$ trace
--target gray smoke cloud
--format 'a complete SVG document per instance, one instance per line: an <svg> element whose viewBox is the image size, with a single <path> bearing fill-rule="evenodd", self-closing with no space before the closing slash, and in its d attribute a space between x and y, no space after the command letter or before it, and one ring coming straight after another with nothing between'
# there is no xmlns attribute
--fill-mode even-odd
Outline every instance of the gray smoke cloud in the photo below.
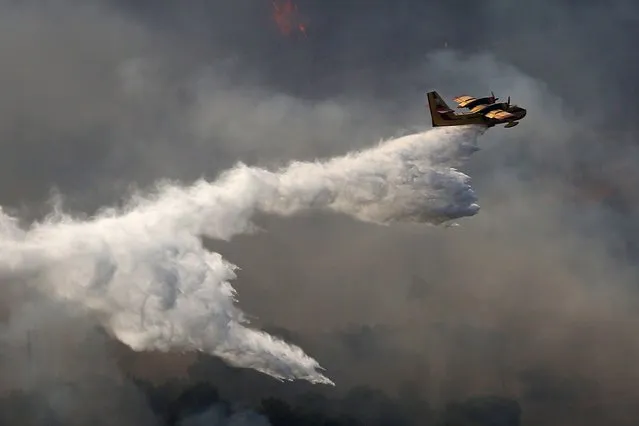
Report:
<svg viewBox="0 0 639 426"><path fill-rule="evenodd" d="M242 411L229 414L221 407L213 406L205 411L188 417L179 422L180 426L198 426L202 425L221 426L270 426L270 423L266 417L251 411Z"/></svg>
<svg viewBox="0 0 639 426"><path fill-rule="evenodd" d="M378 228L335 215L314 214L284 219L259 216L257 223L268 232L242 237L227 244L206 242L241 268L236 281L241 309L256 316L256 327L268 324L292 330L342 388L363 384L393 392L406 381L415 379L432 402L481 393L501 393L521 399L526 420L628 423L637 391L632 360L639 353L634 336L636 214L634 188L636 123L612 121L617 113L627 114L627 94L636 87L637 62L632 54L638 13L634 2L565 4L561 2L514 5L504 2L475 3L465 11L451 5L404 1L378 6L345 1L341 7L298 1L299 8L310 18L308 39L283 39L272 25L269 2L136 2L1 2L2 53L0 115L0 205L24 221L48 213L48 192L55 187L79 216L126 198L132 187L149 187L159 179L181 179L187 184L200 177L211 179L238 162L275 168L295 159L313 161L369 146L405 128L427 124L423 92L435 88L447 99L460 93L481 94L491 91L529 109L527 118L513 130L492 129L481 139L479 151L463 171L471 176L482 211L455 229L427 229L412 224ZM17 354L2 370L4 388L23 389L26 375L23 354L26 328L51 336L73 335L80 341L94 335L57 307L33 311L31 294L24 294L24 283L4 276L3 305L7 320L1 340ZM79 352L64 346L60 357L75 360L58 375L87 386L98 381L84 372L98 362L118 375L108 348L90 338ZM146 410L143 403L128 408L115 398L109 402L133 422ZM176 370L141 366L136 373L165 378ZM42 360L55 344L42 341L31 349ZM37 378L49 376L54 368L40 360Z"/></svg>

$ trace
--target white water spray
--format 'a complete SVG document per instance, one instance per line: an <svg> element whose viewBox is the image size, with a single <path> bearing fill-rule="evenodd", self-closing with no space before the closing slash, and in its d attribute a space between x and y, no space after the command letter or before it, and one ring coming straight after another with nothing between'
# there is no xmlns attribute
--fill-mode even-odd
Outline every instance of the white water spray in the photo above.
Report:
<svg viewBox="0 0 639 426"><path fill-rule="evenodd" d="M219 357L233 366L251 368L283 380L303 379L315 383L332 383L321 371L319 364L299 348L267 334L247 327L248 322L235 304L235 291L229 281L235 278L236 267L203 247L200 236L226 240L252 229L251 218L256 211L289 216L305 209L326 209L351 215L361 220L378 223L412 221L436 224L476 214L479 208L467 176L454 169L474 152L481 129L470 127L433 130L388 141L374 148L324 162L296 162L277 172L240 165L224 174L214 182L200 181L190 187L168 184L161 185L156 193L145 197L137 196L122 211L108 210L87 221L75 220L59 211L26 230L19 228L15 219L0 211L0 276L27 277L52 298L74 303L96 317L117 338L135 350L184 351L202 351Z"/></svg>

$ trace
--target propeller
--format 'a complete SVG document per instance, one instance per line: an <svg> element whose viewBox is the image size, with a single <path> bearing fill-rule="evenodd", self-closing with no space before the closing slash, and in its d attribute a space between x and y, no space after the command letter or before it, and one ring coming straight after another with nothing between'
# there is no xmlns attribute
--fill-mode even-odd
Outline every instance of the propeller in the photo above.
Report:
<svg viewBox="0 0 639 426"><path fill-rule="evenodd" d="M510 96L508 96L507 101L507 105L509 108L510 104L511 100L510 101Z"/></svg>
<svg viewBox="0 0 639 426"><path fill-rule="evenodd" d="M493 100L493 102L494 102L499 99L497 96L496 98L493 92L494 91L491 91L491 96Z"/></svg>

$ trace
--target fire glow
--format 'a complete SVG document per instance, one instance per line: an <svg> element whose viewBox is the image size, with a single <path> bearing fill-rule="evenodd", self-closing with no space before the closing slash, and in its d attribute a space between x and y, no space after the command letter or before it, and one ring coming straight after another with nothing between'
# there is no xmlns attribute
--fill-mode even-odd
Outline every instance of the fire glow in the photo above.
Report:
<svg viewBox="0 0 639 426"><path fill-rule="evenodd" d="M302 19L297 6L292 0L273 0L273 18L281 34L285 36L289 36L295 33L299 33L306 36L307 27Z"/></svg>

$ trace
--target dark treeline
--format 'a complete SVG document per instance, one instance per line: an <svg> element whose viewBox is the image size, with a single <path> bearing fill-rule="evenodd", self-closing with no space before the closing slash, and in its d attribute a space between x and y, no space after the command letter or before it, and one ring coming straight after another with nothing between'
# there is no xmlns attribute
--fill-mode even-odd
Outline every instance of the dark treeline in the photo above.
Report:
<svg viewBox="0 0 639 426"><path fill-rule="evenodd" d="M201 382L194 385L185 386L186 382L176 381L157 386L145 381L135 380L136 384L146 397L159 426L213 425L228 424L238 425L307 426L398 426L421 425L450 426L516 426L521 424L521 409L518 403L511 399L494 396L478 397L451 403L439 410L432 410L426 400L394 399L379 391L365 387L352 389L341 399L333 400L316 393L301 394L293 403L277 398L265 398L256 406L239 406L221 398L216 387L212 383ZM39 393L14 392L0 399L0 426L50 425L66 425L47 404L46 398Z"/></svg>
<svg viewBox="0 0 639 426"><path fill-rule="evenodd" d="M521 408L516 401L495 396L479 397L448 404L443 410L432 410L427 402L419 399L398 399L392 398L379 391L364 386L350 390L345 397L335 400L316 393L308 393L298 396L293 403L277 398L264 398L257 407L234 407L231 403L220 398L216 388L210 383L199 383L176 393L172 387L178 383L156 387L143 382L138 382L148 396L154 410L157 414L161 425L180 425L185 419L214 408L227 417L250 410L265 417L271 425L276 426L365 426L405 426L414 425L463 426L468 425L515 426L520 424Z"/></svg>
<svg viewBox="0 0 639 426"><path fill-rule="evenodd" d="M451 426L517 426L521 424L522 410L518 401L498 396L479 396L459 401L453 401L435 408L422 396L417 387L406 386L395 396L390 396L383 391L366 386L354 387L340 395L331 388L297 391L307 385L287 384L297 390L285 396L263 396L241 402L225 396L207 370L220 368L228 374L248 375L253 376L253 372L228 368L210 357L200 356L184 377L170 379L157 384L147 380L127 375L121 389L113 385L113 378L105 377L92 379L91 388L104 388L104 398L114 391L130 401L135 395L136 405L131 409L152 412L150 426L215 426L219 425L240 426L408 426L416 425ZM60 415L60 401L66 400L68 405L81 406L91 405L83 384L65 383L61 381L46 385L40 385L30 390L13 391L0 397L0 426L57 425L81 424L69 420L69 411ZM97 415L106 417L99 424L117 424L116 418L123 414L116 411ZM223 374L219 374L220 384L232 378Z"/></svg>

